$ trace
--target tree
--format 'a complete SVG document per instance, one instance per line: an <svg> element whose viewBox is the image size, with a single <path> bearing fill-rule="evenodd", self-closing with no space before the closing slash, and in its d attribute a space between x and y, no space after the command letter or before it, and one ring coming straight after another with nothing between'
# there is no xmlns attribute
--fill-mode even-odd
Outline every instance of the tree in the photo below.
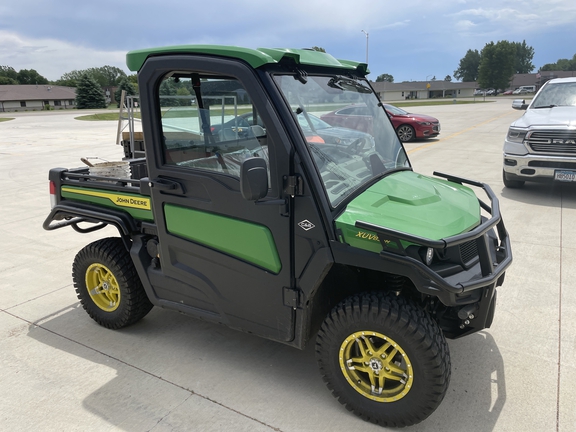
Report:
<svg viewBox="0 0 576 432"><path fill-rule="evenodd" d="M572 59L560 59L555 63L549 63L544 65L539 71L576 71L576 53Z"/></svg>
<svg viewBox="0 0 576 432"><path fill-rule="evenodd" d="M6 84L17 84L17 73L12 67L8 66L0 66L0 77L3 77L7 79L6 81L10 80L14 82L6 82Z"/></svg>
<svg viewBox="0 0 576 432"><path fill-rule="evenodd" d="M73 71L63 74L60 79L55 82L56 86L57 85L72 87L76 87L85 72L86 71L82 71L74 70Z"/></svg>
<svg viewBox="0 0 576 432"><path fill-rule="evenodd" d="M454 73L454 77L459 80L466 82L476 81L478 77L478 71L479 69L481 56L478 50L473 50L469 49L466 53L464 57L460 60L458 69Z"/></svg>
<svg viewBox="0 0 576 432"><path fill-rule="evenodd" d="M78 109L83 109L106 108L106 102L104 94L101 87L99 85L90 75L84 74L77 83L76 96L76 104Z"/></svg>
<svg viewBox="0 0 576 432"><path fill-rule="evenodd" d="M376 82L390 82L390 83L394 82L394 78L392 75L384 73L384 74L379 75L376 79Z"/></svg>
<svg viewBox="0 0 576 432"><path fill-rule="evenodd" d="M47 84L49 83L48 79L40 75L36 70L32 69L28 70L23 69L18 72L17 76L17 80L19 84L25 85L38 84Z"/></svg>
<svg viewBox="0 0 576 432"><path fill-rule="evenodd" d="M127 96L134 95L136 95L136 91L134 87L131 82L129 82L127 78L123 78L120 82L118 88L115 92L114 95L119 107L120 105L121 94L122 90L125 90Z"/></svg>
<svg viewBox="0 0 576 432"><path fill-rule="evenodd" d="M105 66L97 68L91 68L83 70L76 70L63 74L60 79L56 81L57 85L76 87L83 75L88 74L102 87L118 85L121 80L127 77L126 73L117 67L109 66Z"/></svg>
<svg viewBox="0 0 576 432"><path fill-rule="evenodd" d="M446 78L445 76L444 81L449 82L453 81L452 80L452 77L450 75L446 75Z"/></svg>
<svg viewBox="0 0 576 432"><path fill-rule="evenodd" d="M516 47L515 66L515 72L521 74L526 74L532 72L534 69L534 65L532 64L532 60L534 55L534 51L533 47L526 45L525 39L522 43L516 42L512 44Z"/></svg>
<svg viewBox="0 0 576 432"><path fill-rule="evenodd" d="M314 45L311 49L315 51L326 53L325 49L321 47L315 46Z"/></svg>
<svg viewBox="0 0 576 432"><path fill-rule="evenodd" d="M17 81L11 78L5 77L7 76L1 76L0 74L0 85L17 85L18 83Z"/></svg>
<svg viewBox="0 0 576 432"><path fill-rule="evenodd" d="M481 57L480 66L478 72L478 83L481 88L485 88L504 89L508 87L515 70L516 52L516 45L507 41L500 41L496 43L492 42L485 45L481 53Z"/></svg>
<svg viewBox="0 0 576 432"><path fill-rule="evenodd" d="M98 83L101 87L110 86L115 86L119 84L121 80L127 77L126 73L122 70L120 68L106 65L102 67L96 68L91 68L86 70Z"/></svg>

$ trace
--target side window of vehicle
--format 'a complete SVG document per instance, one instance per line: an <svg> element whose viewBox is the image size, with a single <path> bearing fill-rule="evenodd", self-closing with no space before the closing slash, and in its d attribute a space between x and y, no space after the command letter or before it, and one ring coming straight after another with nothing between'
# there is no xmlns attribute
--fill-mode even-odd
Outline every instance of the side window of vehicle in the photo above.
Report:
<svg viewBox="0 0 576 432"><path fill-rule="evenodd" d="M158 91L159 105L161 110L162 142L165 165L172 165L188 169L206 170L239 177L240 167L244 160L251 157L261 157L269 161L266 128L256 110L247 92L235 78L172 73L163 80Z"/></svg>

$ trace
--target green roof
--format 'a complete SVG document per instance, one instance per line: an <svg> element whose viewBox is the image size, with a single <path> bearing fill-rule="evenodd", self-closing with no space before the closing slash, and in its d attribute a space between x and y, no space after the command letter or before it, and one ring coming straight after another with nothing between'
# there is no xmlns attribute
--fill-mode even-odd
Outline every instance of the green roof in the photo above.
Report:
<svg viewBox="0 0 576 432"><path fill-rule="evenodd" d="M354 71L363 75L367 73L367 64L344 60L338 60L329 54L317 51L302 49L274 49L264 48L252 49L233 46L213 45L180 45L173 46L134 50L127 53L126 60L128 68L132 71L139 71L148 57L161 55L180 54L205 54L240 59L246 61L252 68L257 68L267 64L279 63L283 58L292 58L298 64L331 67Z"/></svg>

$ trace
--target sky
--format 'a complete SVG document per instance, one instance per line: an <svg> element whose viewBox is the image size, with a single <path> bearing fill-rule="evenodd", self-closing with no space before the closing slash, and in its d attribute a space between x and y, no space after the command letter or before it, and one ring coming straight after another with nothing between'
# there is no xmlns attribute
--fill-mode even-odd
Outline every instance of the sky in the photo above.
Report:
<svg viewBox="0 0 576 432"><path fill-rule="evenodd" d="M272 0L212 0L208 1L154 0L98 0L18 0L3 1L0 7L0 65L19 69L33 69L50 80L57 80L66 72L108 65L118 67L130 74L125 64L125 54L130 50L162 46L188 44L208 44L231 45L252 48L298 48L321 47L336 58L365 62L367 53L371 80L384 73L392 75L395 82L440 79L453 74L468 49L481 51L487 43L503 40L526 43L535 49L533 63L537 69L547 63L554 63L561 58L572 58L576 52L576 1L572 0L413 0L408 3L386 0L308 0L299 2Z"/></svg>

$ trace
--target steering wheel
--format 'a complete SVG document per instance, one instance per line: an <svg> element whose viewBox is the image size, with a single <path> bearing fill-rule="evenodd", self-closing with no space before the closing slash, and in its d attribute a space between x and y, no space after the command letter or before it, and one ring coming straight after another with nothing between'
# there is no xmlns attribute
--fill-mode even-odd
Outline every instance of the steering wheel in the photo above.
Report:
<svg viewBox="0 0 576 432"><path fill-rule="evenodd" d="M346 151L352 154L360 154L362 150L363 150L365 146L367 141L362 136L354 141L346 147Z"/></svg>

